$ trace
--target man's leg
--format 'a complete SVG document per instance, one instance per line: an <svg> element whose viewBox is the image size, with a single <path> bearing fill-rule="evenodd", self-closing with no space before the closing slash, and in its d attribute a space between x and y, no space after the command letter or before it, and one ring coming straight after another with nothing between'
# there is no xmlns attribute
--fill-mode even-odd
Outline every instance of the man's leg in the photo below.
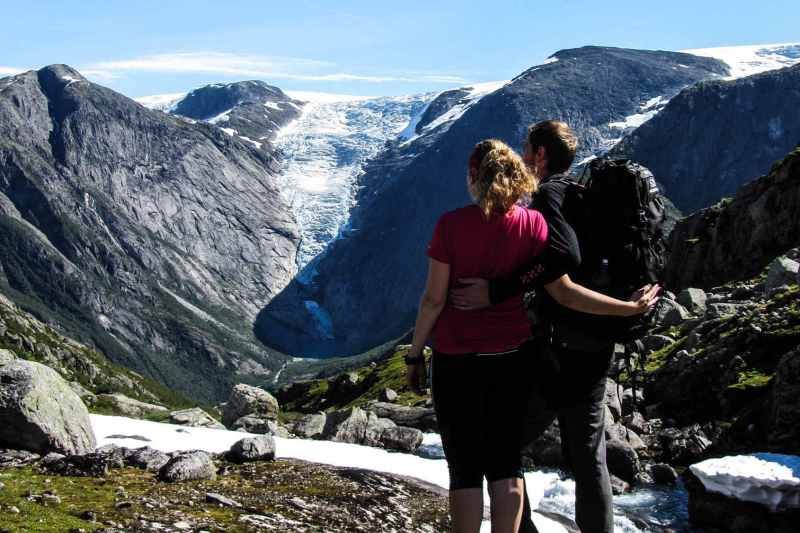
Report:
<svg viewBox="0 0 800 533"><path fill-rule="evenodd" d="M613 533L613 503L610 479L606 464L605 427L605 407L604 403L606 378L604 373L601 378L596 379L586 395L559 411L559 422L565 461L572 470L576 483L576 521L582 533ZM583 357L603 357L603 354L595 354L585 353Z"/></svg>

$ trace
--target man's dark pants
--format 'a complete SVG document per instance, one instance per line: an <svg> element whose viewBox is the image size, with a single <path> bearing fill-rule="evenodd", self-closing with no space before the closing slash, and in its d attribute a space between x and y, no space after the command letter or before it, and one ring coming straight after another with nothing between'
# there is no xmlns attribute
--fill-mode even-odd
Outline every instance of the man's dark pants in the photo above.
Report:
<svg viewBox="0 0 800 533"><path fill-rule="evenodd" d="M543 378L541 386L531 394L528 418L525 422L525 443L531 443L541 436L556 417L558 418L565 466L571 470L576 482L576 521L582 533L613 533L612 491L606 463L605 424L605 395L606 379L613 355L613 346L598 352L591 352L554 348L556 358L560 365L560 379ZM528 533L537 531L530 518L531 512L526 492L524 500L523 519L520 533ZM536 374L538 357L532 356L531 374Z"/></svg>

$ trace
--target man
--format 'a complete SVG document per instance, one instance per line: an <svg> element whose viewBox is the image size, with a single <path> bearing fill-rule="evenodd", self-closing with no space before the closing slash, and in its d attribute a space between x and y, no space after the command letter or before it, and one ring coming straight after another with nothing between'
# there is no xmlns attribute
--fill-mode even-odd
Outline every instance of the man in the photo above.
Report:
<svg viewBox="0 0 800 533"><path fill-rule="evenodd" d="M537 439L557 416L559 421L565 462L571 467L576 481L576 522L583 533L613 532L612 490L606 463L604 424L606 376L612 362L614 343L596 330L597 320L592 314L616 314L597 293L584 288L587 297L567 300L566 295L575 293L576 286L568 276L580 265L581 257L577 234L564 217L565 197L569 184L564 175L572 165L577 147L577 139L566 123L549 120L530 126L524 146L524 161L540 178L540 187L531 206L543 214L549 226L549 247L527 268L511 277L489 281L475 278L459 280L464 286L452 290L450 296L453 306L464 310L479 309L502 301L511 296L537 289L535 301L536 319L533 329L537 354L531 359L541 362L548 360L543 353L550 354L549 362L558 367L563 380L540 384L550 391L545 402L539 394L533 394L530 419L525 421L527 444ZM646 286L631 298L643 309L650 308L655 301L658 286ZM526 508L521 531L535 531L525 497ZM534 367L531 371L534 378L538 369Z"/></svg>

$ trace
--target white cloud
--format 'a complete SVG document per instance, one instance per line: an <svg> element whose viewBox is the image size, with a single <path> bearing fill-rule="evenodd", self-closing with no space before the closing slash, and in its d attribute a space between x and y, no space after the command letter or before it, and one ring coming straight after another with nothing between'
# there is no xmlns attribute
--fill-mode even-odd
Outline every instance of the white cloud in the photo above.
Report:
<svg viewBox="0 0 800 533"><path fill-rule="evenodd" d="M213 52L184 52L159 54L130 59L100 62L87 65L83 72L93 77L111 79L118 76L116 72L161 72L191 74L215 74L231 76L249 76L257 78L298 80L307 81L355 81L379 83L388 82L424 82L458 84L467 83L463 78L457 76L428 74L394 75L363 75L337 71L335 63L299 58L243 55Z"/></svg>
<svg viewBox="0 0 800 533"><path fill-rule="evenodd" d="M25 71L26 70L18 68L12 67L0 66L0 76L5 76L14 75Z"/></svg>

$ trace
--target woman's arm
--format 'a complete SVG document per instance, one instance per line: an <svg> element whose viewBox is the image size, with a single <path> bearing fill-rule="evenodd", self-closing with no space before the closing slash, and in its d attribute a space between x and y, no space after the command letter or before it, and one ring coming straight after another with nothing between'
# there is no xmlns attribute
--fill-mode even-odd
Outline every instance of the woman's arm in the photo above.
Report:
<svg viewBox="0 0 800 533"><path fill-rule="evenodd" d="M446 303L450 272L450 265L433 259L429 259L429 267L426 287L422 295L416 320L411 349L408 357L414 357L422 353L425 343Z"/></svg>
<svg viewBox="0 0 800 533"><path fill-rule="evenodd" d="M450 265L431 258L429 262L429 268L426 286L421 299L415 325L411 348L408 354L409 358L422 357L424 346L446 303L450 272ZM410 388L417 393L421 392L425 378L425 365L424 359L415 364L407 365L407 382Z"/></svg>
<svg viewBox="0 0 800 533"><path fill-rule="evenodd" d="M633 301L622 301L591 290L573 282L568 275L564 275L556 280L544 286L551 297L563 306L580 312L598 315L623 316L633 316L645 313L658 301L657 294L660 289L659 285L645 286L636 293Z"/></svg>

